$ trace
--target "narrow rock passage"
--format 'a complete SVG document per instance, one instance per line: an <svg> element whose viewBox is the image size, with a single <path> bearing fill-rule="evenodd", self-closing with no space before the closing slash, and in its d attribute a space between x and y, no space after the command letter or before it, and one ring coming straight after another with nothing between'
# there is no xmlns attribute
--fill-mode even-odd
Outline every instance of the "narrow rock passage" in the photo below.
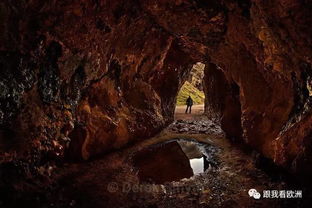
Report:
<svg viewBox="0 0 312 208"><path fill-rule="evenodd" d="M285 190L294 188L281 181L274 181L261 170L256 168L254 162L251 157L229 143L218 125L208 120L195 110L192 118L189 114L187 119L183 120L186 115L180 116L177 112L175 122L155 137L142 142L118 152L114 152L94 161L82 164L68 164L56 174L55 180L59 182L52 190L49 196L54 206L93 207L182 207L282 207L296 207L302 204L298 199L262 199L257 200L249 197L248 190L254 188L262 194L262 190ZM170 148L161 149L162 153L153 150L157 145L164 146L176 141L191 141L204 149L213 163L203 173L177 180L160 183L152 180L141 180L140 175L141 168L136 165L138 157L142 165L150 168L152 164L153 170L149 169L149 174L159 175L172 174L183 176L182 172L173 172L184 170L189 165L179 161L183 152L173 144ZM189 129L181 133L180 129ZM150 152L148 156L144 151ZM170 160L176 162L170 164Z"/></svg>

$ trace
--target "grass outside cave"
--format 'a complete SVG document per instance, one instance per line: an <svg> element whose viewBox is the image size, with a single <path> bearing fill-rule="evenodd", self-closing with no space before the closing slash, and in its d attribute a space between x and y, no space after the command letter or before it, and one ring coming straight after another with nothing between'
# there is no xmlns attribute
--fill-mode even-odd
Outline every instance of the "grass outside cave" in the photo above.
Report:
<svg viewBox="0 0 312 208"><path fill-rule="evenodd" d="M203 104L205 99L205 97L204 92L200 90L193 85L188 81L186 81L181 88L177 96L177 106L186 105L186 100L190 95L195 105L198 104Z"/></svg>

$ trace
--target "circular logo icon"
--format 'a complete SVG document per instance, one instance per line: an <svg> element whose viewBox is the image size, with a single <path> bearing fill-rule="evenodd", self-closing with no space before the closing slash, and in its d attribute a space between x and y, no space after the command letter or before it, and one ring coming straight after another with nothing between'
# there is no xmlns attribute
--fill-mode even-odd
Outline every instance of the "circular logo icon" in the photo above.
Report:
<svg viewBox="0 0 312 208"><path fill-rule="evenodd" d="M110 193L112 193L117 192L119 188L117 183L113 182L112 182L108 184L107 189Z"/></svg>
<svg viewBox="0 0 312 208"><path fill-rule="evenodd" d="M259 192L258 192L253 195L254 199L260 199L261 196Z"/></svg>
<svg viewBox="0 0 312 208"><path fill-rule="evenodd" d="M248 194L249 196L254 198L255 199L260 199L261 198L261 194L255 189L249 189Z"/></svg>
<svg viewBox="0 0 312 208"><path fill-rule="evenodd" d="M257 194L257 190L255 189L250 189L248 192L249 196L252 197L253 197L256 192Z"/></svg>

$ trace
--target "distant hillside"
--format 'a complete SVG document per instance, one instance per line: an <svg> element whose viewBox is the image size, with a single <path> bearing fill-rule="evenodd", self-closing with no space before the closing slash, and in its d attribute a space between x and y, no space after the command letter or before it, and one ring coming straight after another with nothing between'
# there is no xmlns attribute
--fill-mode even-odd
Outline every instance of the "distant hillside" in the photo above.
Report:
<svg viewBox="0 0 312 208"><path fill-rule="evenodd" d="M195 105L196 104L203 104L204 102L204 93L191 84L190 82L186 81L182 87L177 97L177 105L185 105L186 101L186 100L190 95L193 100Z"/></svg>

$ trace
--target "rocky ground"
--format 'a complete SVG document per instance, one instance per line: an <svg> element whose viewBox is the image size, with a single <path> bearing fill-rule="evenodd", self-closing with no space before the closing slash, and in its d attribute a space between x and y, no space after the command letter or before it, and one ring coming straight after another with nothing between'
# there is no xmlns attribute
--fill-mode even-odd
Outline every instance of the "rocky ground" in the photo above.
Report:
<svg viewBox="0 0 312 208"><path fill-rule="evenodd" d="M176 133L184 133L197 134L199 133L208 134L221 132L220 126L218 126L211 121L209 120L203 120L191 121L183 120L179 119L179 120L174 121L174 123L169 126L169 130Z"/></svg>
<svg viewBox="0 0 312 208"><path fill-rule="evenodd" d="M68 163L52 171L48 180L37 181L37 186L41 183L42 188L41 193L28 194L28 199L14 201L12 206L24 204L35 207L132 207L168 208L175 207L255 207L304 207L308 197L307 192L303 192L303 199L261 199L257 200L249 197L248 190L253 188L262 193L263 190L296 190L302 188L291 185L280 178L273 178L257 167L254 159L240 148L231 144L224 138L223 133L218 125L210 121L202 121L203 117L198 113L193 114L194 120L183 120L176 114L179 119L155 137L119 151L108 154L89 162L81 163ZM142 182L138 176L138 171L133 159L138 152L143 151L156 145L175 140L192 140L205 148L210 153L216 165L209 168L202 174L178 181L167 182L162 184L155 184L151 182ZM36 183L24 182L29 186L36 187ZM153 171L158 172L163 171L156 167ZM10 207L4 203L0 207ZM28 186L25 189L31 190Z"/></svg>
<svg viewBox="0 0 312 208"><path fill-rule="evenodd" d="M311 178L312 142L312 90L312 26L312 2L308 0L273 0L269 1L253 0L194 0L190 1L180 0L173 1L167 0L81 0L45 1L39 0L23 1L1 0L0 6L0 194L14 195L14 188L8 192L7 185L16 186L15 181L22 182L38 176L43 177L67 158L78 161L93 159L153 137L173 122L174 111L178 92L189 77L193 65L199 62L205 64L203 82L205 98L205 112L212 120L220 120L222 129L228 137L239 142L244 142L263 155L306 181ZM193 133L192 125L180 124ZM179 129L177 134L188 133ZM12 177L21 173L23 177ZM13 180L6 180L8 175Z"/></svg>

